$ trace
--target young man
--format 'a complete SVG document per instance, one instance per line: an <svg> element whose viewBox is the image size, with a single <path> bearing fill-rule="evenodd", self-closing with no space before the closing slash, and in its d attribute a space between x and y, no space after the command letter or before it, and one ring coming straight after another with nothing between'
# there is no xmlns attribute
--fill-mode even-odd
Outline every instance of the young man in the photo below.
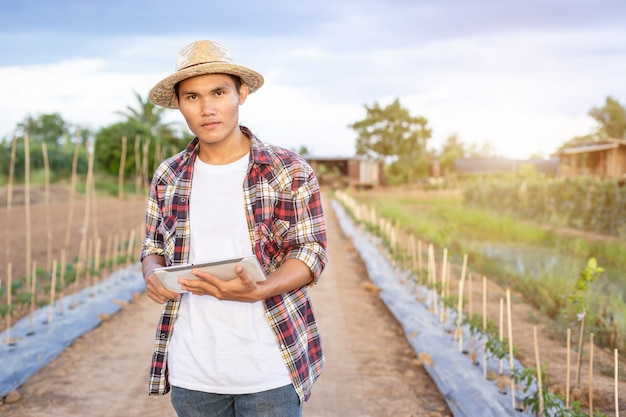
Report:
<svg viewBox="0 0 626 417"><path fill-rule="evenodd" d="M250 94L263 85L261 74L233 63L226 48L216 42L204 40L192 43L180 51L175 72L158 83L150 92L150 98L156 105L179 109L195 137L185 150L161 163L152 180L146 215L146 234L141 253L142 267L149 298L165 305L157 331L149 384L150 394L164 394L172 390L172 403L179 416L236 416L283 417L300 416L302 403L307 400L324 363L318 330L306 288L316 283L326 264L326 232L318 182L310 166L295 152L261 142L249 129L239 125L239 108ZM238 278L230 281L199 271L193 271L198 280L179 280L184 293L173 293L164 288L153 272L157 267L215 260L246 255L255 255L265 272L266 281L255 282L241 265L234 268Z"/></svg>

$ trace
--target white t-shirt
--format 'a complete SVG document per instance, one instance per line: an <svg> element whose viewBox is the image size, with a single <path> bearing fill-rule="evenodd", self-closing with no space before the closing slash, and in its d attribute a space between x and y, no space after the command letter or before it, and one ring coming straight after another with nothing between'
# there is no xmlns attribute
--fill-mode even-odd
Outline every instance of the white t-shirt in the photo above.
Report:
<svg viewBox="0 0 626 417"><path fill-rule="evenodd" d="M263 301L249 303L219 300L211 296L198 296L184 292L174 328L168 357L169 379L171 384L178 387L199 391L226 394L241 394L258 392L276 388L293 383L281 354L276 337L267 320ZM191 231L190 262L195 263L239 256L252 255L252 251L244 207L243 184L248 166L249 154L228 165L209 165L196 158L193 175L189 211Z"/></svg>

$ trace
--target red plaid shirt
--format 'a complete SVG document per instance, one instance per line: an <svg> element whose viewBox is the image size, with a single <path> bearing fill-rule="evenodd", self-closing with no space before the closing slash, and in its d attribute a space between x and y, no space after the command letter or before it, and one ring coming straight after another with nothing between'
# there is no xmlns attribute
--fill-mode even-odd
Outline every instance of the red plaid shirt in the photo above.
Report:
<svg viewBox="0 0 626 417"><path fill-rule="evenodd" d="M253 251L268 275L278 268L286 259L295 258L304 262L309 268L316 283L327 261L325 224L318 182L312 169L300 156L286 149L262 143L246 127L241 127L242 132L251 139L251 156L246 177L243 185L245 209ZM154 175L151 185L146 214L146 233L140 259L152 254L164 256L167 266L188 263L190 242L189 203L194 163L200 143L196 137L185 150L161 163ZM312 385L320 374L324 363L319 334L306 286L265 300L266 315L277 337L282 355L288 368L295 388L302 402L310 397ZM166 394L170 388L167 378L167 361L168 349L180 301L174 298L166 303L157 329L149 383L149 395Z"/></svg>

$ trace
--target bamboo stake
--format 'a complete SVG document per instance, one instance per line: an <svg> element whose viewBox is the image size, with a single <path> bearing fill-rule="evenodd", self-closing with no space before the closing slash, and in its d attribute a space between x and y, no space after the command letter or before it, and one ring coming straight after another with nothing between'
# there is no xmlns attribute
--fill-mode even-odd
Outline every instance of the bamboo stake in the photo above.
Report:
<svg viewBox="0 0 626 417"><path fill-rule="evenodd" d="M499 314L499 340L501 344L503 341L503 319L504 315L503 311L504 307L504 301L502 297L500 297ZM503 360L499 358L499 375L503 375Z"/></svg>
<svg viewBox="0 0 626 417"><path fill-rule="evenodd" d="M51 282L50 303L48 321L49 324L51 324L53 320L54 304L55 300L56 284L56 280L57 274L56 276L57 266L57 261L58 260L54 259L52 265L52 277Z"/></svg>
<svg viewBox="0 0 626 417"><path fill-rule="evenodd" d="M126 260L127 265L130 265L132 252L134 248L135 234L135 230L131 228L128 245L127 249Z"/></svg>
<svg viewBox="0 0 626 417"><path fill-rule="evenodd" d="M12 265L10 261L7 264L7 303L8 309L6 317L6 344L10 343L11 318L12 314Z"/></svg>
<svg viewBox="0 0 626 417"><path fill-rule="evenodd" d="M577 371L576 386L580 385L581 370L582 360L583 340L586 315L586 310L583 310L582 314L580 318L580 326L579 339L577 357Z"/></svg>
<svg viewBox="0 0 626 417"><path fill-rule="evenodd" d="M463 348L463 331L462 327L463 311L463 307L464 285L467 266L467 254L464 255L461 277L459 282L458 297L458 304L457 313L458 311L457 320L457 331L459 343L459 352L462 352Z"/></svg>
<svg viewBox="0 0 626 417"><path fill-rule="evenodd" d="M440 298L442 303L445 299L445 290L446 286L445 283L447 274L446 270L448 262L447 261L447 248L443 248L443 255L441 275L441 287ZM445 305L442 305L439 316L440 323L443 322L445 313Z"/></svg>
<svg viewBox="0 0 626 417"><path fill-rule="evenodd" d="M94 268L97 274L99 275L99 271L101 270L101 250L102 242L101 238L97 238L96 242L95 259L94 264Z"/></svg>
<svg viewBox="0 0 626 417"><path fill-rule="evenodd" d="M148 139L144 142L143 146L143 150L142 175L142 188L144 188L148 183L148 160L150 143L150 139Z"/></svg>
<svg viewBox="0 0 626 417"><path fill-rule="evenodd" d="M539 353L537 335L537 329L535 325L533 328L534 345L535 349L535 355L537 374L537 383L539 394L539 411L538 415L542 417L544 410L543 392L542 379L542 371Z"/></svg>
<svg viewBox="0 0 626 417"><path fill-rule="evenodd" d="M82 266L83 264L87 270L87 265L86 261L87 255L87 241L89 234L89 223L91 208L91 183L93 179L93 168L94 156L93 152L89 152L88 167L85 192L86 193L85 200L86 201L85 208L85 213L83 221L83 233L81 243L81 248L79 258Z"/></svg>
<svg viewBox="0 0 626 417"><path fill-rule="evenodd" d="M72 168L72 174L70 192L70 198L68 211L68 215L66 223L66 231L64 243L64 248L69 249L70 239L71 226L73 219L73 215L75 202L75 198L77 179L77 169L79 150L78 140L75 144L73 157Z"/></svg>
<svg viewBox="0 0 626 417"><path fill-rule="evenodd" d="M570 384L571 362L571 330L569 327L567 330L567 343L566 341L567 348L567 352L566 377L566 403L565 405L566 409L569 409L570 391Z"/></svg>
<svg viewBox="0 0 626 417"><path fill-rule="evenodd" d="M418 270L421 275L423 268L422 249L422 241L420 238L417 243L418 247L417 246L418 264Z"/></svg>
<svg viewBox="0 0 626 417"><path fill-rule="evenodd" d="M136 193L139 193L142 185L141 182L142 179L141 172L140 137L139 135L136 135L134 147L135 161L135 183Z"/></svg>
<svg viewBox="0 0 626 417"><path fill-rule="evenodd" d="M112 261L112 244L113 244L112 240L112 236L110 233L107 237L106 249L105 254L105 262L106 270L110 272L112 271L112 267L110 266L109 261L113 262Z"/></svg>
<svg viewBox="0 0 626 417"><path fill-rule="evenodd" d="M619 356L617 350L618 349L613 349L613 351L615 358L615 417L619 417L619 362Z"/></svg>
<svg viewBox="0 0 626 417"><path fill-rule="evenodd" d="M26 228L26 273L27 277L31 273L32 247L31 220L30 191L30 153L28 132L25 132L24 137L25 174L25 206Z"/></svg>
<svg viewBox="0 0 626 417"><path fill-rule="evenodd" d="M487 362L486 357L487 331L487 288L486 277L483 275L482 286L483 291L482 296L482 301L483 335L483 376L486 380L487 376Z"/></svg>
<svg viewBox="0 0 626 417"><path fill-rule="evenodd" d="M514 367L513 349L512 324L511 303L510 290L508 288L506 292L507 304L508 334L509 342L509 357L510 375L511 387L512 409L516 410L515 391Z"/></svg>
<svg viewBox="0 0 626 417"><path fill-rule="evenodd" d="M42 141L42 152L44 164L44 175L45 181L44 190L44 201L46 225L47 245L46 258L46 262L45 267L48 268L50 267L52 258L52 232L51 228L50 205L50 171L47 147L46 143Z"/></svg>
<svg viewBox="0 0 626 417"><path fill-rule="evenodd" d="M29 317L31 330L30 334L34 334L33 316L34 312L34 307L36 300L36 295L37 269L37 265L36 261L33 261L32 270L31 286L30 309Z"/></svg>
<svg viewBox="0 0 626 417"><path fill-rule="evenodd" d="M62 297L65 291L65 285L66 263L66 254L65 249L61 249L61 254L60 277L60 281L61 295L59 298L59 311L61 315L63 312L63 305L62 301L63 297Z"/></svg>
<svg viewBox="0 0 626 417"><path fill-rule="evenodd" d="M118 197L120 200L124 198L124 177L125 165L127 149L127 137L122 135L122 146L120 159L120 163L118 177Z"/></svg>
<svg viewBox="0 0 626 417"><path fill-rule="evenodd" d="M594 333L591 333L590 336L589 359L589 415L593 417L593 372L594 340Z"/></svg>
<svg viewBox="0 0 626 417"><path fill-rule="evenodd" d="M16 153L16 144L17 140L14 134L11 147L11 155L9 171L9 175L7 193L7 212L5 228L5 260L8 265L11 258L10 255L10 250L11 246L9 243L9 237L11 236L12 214L12 208L13 188L14 176Z"/></svg>
<svg viewBox="0 0 626 417"><path fill-rule="evenodd" d="M445 314L444 315L444 320L450 331L451 324L448 320L450 316L450 309L449 305L446 305L445 300L449 300L450 296L451 270L451 263L449 260L446 270L446 280L445 285L444 302L444 306L443 304Z"/></svg>

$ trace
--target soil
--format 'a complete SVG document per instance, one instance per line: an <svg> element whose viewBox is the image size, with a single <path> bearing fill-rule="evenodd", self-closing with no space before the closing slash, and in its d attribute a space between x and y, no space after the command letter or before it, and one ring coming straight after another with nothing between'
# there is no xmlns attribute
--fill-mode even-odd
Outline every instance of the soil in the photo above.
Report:
<svg viewBox="0 0 626 417"><path fill-rule="evenodd" d="M318 319L327 361L324 371L314 388L311 400L304 405L304 417L334 416L451 417L445 402L408 343L401 328L378 296L356 251L340 230L333 212L327 207L330 262L319 284L310 291ZM147 380L155 330L161 307L142 294L97 328L78 339L58 357L31 378L5 401L14 403L0 405L0 414L9 417L64 417L175 416L169 397L148 397ZM142 221L145 205L142 198L127 198L123 201L102 198L98 202L98 226L101 231L114 232L121 226L130 228ZM25 238L23 207L15 206L11 215L10 252L17 276L23 273ZM55 242L63 238L68 208L59 201L53 204L54 221L53 234ZM33 231L45 236L45 207L39 204L32 206ZM79 240L85 204L76 204L72 232L73 239ZM46 258L46 238L33 240L33 257L43 262ZM7 214L3 208L0 215Z"/></svg>
<svg viewBox="0 0 626 417"><path fill-rule="evenodd" d="M368 278L366 269L351 243L342 233L330 205L326 204L330 262L318 285L310 291L318 319L327 361L324 372L314 388L312 398L304 407L305 417L340 416L430 416L452 416L443 398L425 371L399 325L379 298L377 289ZM0 406L0 414L10 417L69 416L175 416L169 398L148 397L146 393L147 376L155 327L160 311L160 305L141 295L95 329L79 338L56 359L31 378ZM549 322L537 322L538 313L522 302L520 295L512 294L513 344L517 350L517 358L526 366L535 367L533 328L537 328L540 361L548 366L552 389L564 389L566 378L566 349L564 341L550 339ZM58 188L50 204L51 222L41 199L34 201L31 209L33 258L42 266L46 263L48 242L46 225L50 224L53 244L52 257L58 258L66 230L69 207L67 193ZM122 200L99 197L89 230L98 229L102 235L116 233L125 235L143 223L144 198L127 197ZM23 276L26 270L26 233L24 207L16 205L7 216L7 208L0 209L0 217L6 219L5 256L12 261L14 277ZM615 387L612 376L604 375L601 371L612 367L614 353L595 347L594 352L593 401L596 408L613 416ZM71 237L68 260L77 255L84 224L85 203L79 200L75 205L70 225ZM488 281L487 317L498 324L500 299L505 297L505 290ZM585 401L588 391L589 357L584 357L579 399ZM476 281L473 286L473 305L476 312L482 311L482 287ZM620 387L620 398L626 398L625 388ZM6 283L4 267L0 272L0 278ZM572 364L576 357L572 349Z"/></svg>

